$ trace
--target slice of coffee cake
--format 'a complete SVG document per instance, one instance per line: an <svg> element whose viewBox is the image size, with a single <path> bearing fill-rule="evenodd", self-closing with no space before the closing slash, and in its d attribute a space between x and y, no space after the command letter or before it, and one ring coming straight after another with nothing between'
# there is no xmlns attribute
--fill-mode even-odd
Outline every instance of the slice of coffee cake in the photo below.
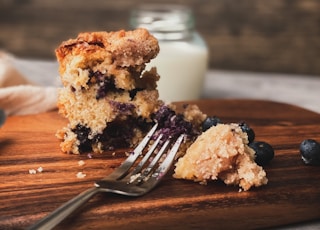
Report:
<svg viewBox="0 0 320 230"><path fill-rule="evenodd" d="M150 116L162 106L163 102L158 99L157 82L159 78L155 68L145 72L145 65L159 53L158 41L146 30L138 29L133 31L102 32L82 33L75 39L71 39L62 43L56 50L56 55L60 66L59 70L63 87L59 90L58 99L59 112L69 120L69 124L57 132L57 137L62 140L61 146L62 152L73 153L78 153L90 151L99 152L109 149L134 145L152 124Z"/></svg>

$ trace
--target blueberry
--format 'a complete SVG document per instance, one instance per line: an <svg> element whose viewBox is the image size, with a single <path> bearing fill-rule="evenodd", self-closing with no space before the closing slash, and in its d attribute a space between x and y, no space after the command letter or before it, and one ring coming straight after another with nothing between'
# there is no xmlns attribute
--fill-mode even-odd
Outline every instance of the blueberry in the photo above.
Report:
<svg viewBox="0 0 320 230"><path fill-rule="evenodd" d="M115 83L114 76L110 75L106 75L102 73L99 71L94 72L93 70L89 70L89 80L88 84L97 84L98 86L96 97L97 100L104 98L107 94L108 92L116 90L115 89Z"/></svg>
<svg viewBox="0 0 320 230"><path fill-rule="evenodd" d="M248 142L251 143L254 141L255 137L255 133L253 129L246 123L245 122L241 122L240 124L239 122L239 125L243 132L247 133L248 138Z"/></svg>
<svg viewBox="0 0 320 230"><path fill-rule="evenodd" d="M308 165L320 165L320 143L312 139L307 139L303 141L302 141L300 145L300 151L303 162Z"/></svg>
<svg viewBox="0 0 320 230"><path fill-rule="evenodd" d="M78 141L79 139L79 145L78 147L80 152L86 152L91 151L91 145L92 145L91 141L88 137L91 131L91 129L87 127L80 124L79 124L72 130L77 136Z"/></svg>
<svg viewBox="0 0 320 230"><path fill-rule="evenodd" d="M269 144L265 142L261 141L255 141L249 144L249 145L255 152L255 161L258 165L262 166L267 164L269 162L274 158L274 151L273 147Z"/></svg>
<svg viewBox="0 0 320 230"><path fill-rule="evenodd" d="M213 126L215 126L220 123L221 123L221 121L218 117L214 116L210 116L212 117L208 117L203 121L202 128L203 132L207 130Z"/></svg>
<svg viewBox="0 0 320 230"><path fill-rule="evenodd" d="M176 115L175 111L170 108L168 106L162 105L159 110L153 115L153 119L156 120L161 127L166 125L169 121L170 123L171 118L175 116Z"/></svg>
<svg viewBox="0 0 320 230"><path fill-rule="evenodd" d="M181 114L176 114L176 112L167 106L163 105L165 106L161 106L159 110L153 115L153 119L158 122L158 129L157 134L162 134L164 139L167 139L171 137L176 137L183 133L187 133L189 137L190 136L193 137L196 135L198 135L193 126L191 122L185 120L183 115Z"/></svg>

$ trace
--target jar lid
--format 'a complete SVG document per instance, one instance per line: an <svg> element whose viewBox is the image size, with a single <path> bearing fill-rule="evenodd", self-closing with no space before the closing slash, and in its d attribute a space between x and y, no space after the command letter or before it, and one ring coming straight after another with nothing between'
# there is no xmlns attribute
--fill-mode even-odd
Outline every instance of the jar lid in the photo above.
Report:
<svg viewBox="0 0 320 230"><path fill-rule="evenodd" d="M131 11L130 20L130 24L131 28L136 28L140 27L148 29L153 35L159 39L168 40L173 40L187 38L190 34L194 27L194 19L193 14L191 9L186 6L180 5L170 5L165 4L161 5L155 4L151 4L147 5L143 5L136 8Z"/></svg>

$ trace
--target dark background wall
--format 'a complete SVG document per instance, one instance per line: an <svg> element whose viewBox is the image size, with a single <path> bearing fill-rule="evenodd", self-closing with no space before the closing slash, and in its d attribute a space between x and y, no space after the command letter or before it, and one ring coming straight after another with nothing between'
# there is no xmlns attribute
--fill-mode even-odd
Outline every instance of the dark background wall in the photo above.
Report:
<svg viewBox="0 0 320 230"><path fill-rule="evenodd" d="M210 68L221 69L311 74L320 76L320 1L316 0L187 0L176 0L174 1L159 1L163 3L180 3L191 6L196 16L197 26L198 31L203 35L210 49ZM87 31L128 29L128 22L130 9L145 1L137 0L92 0L88 1L74 0L0 0L0 48L12 53L19 57L30 58L55 59L54 50L62 41L72 37L76 37L79 32Z"/></svg>

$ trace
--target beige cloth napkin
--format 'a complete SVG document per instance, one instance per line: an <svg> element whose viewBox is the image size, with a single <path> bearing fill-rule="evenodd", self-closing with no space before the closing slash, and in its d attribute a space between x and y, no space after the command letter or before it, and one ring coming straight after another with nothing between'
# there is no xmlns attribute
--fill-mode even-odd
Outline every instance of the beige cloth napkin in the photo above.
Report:
<svg viewBox="0 0 320 230"><path fill-rule="evenodd" d="M34 114L48 111L52 110L56 108L57 98L57 88L53 86L40 86L35 84L30 81L17 70L13 65L12 56L4 52L0 52L0 109L3 109L7 115L19 115Z"/></svg>

